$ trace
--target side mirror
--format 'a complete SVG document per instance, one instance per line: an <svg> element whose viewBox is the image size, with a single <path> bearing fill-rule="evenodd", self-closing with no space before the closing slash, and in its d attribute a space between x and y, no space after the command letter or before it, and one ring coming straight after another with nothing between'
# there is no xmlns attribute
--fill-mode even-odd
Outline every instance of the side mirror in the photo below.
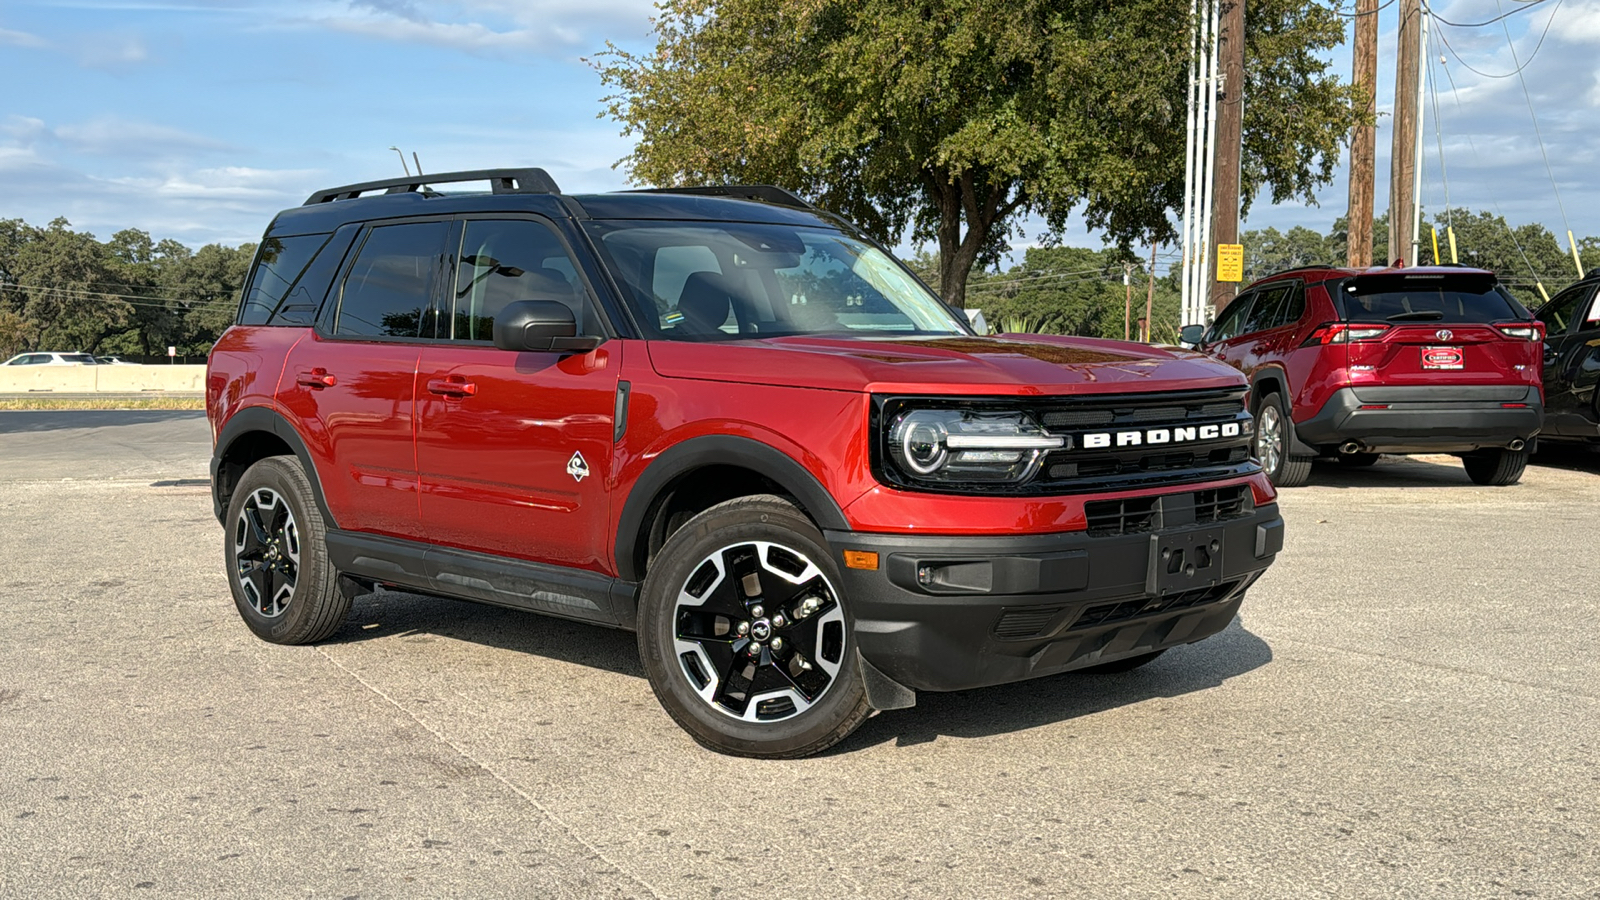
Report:
<svg viewBox="0 0 1600 900"><path fill-rule="evenodd" d="M557 351L586 352L599 346L599 337L578 337L576 321L570 307L558 301L516 301L506 305L495 318L493 327L494 345L501 350L544 352Z"/></svg>
<svg viewBox="0 0 1600 900"><path fill-rule="evenodd" d="M1182 327L1179 332L1180 340L1184 345L1191 347L1196 347L1200 345L1205 332L1205 326L1198 324L1191 324Z"/></svg>

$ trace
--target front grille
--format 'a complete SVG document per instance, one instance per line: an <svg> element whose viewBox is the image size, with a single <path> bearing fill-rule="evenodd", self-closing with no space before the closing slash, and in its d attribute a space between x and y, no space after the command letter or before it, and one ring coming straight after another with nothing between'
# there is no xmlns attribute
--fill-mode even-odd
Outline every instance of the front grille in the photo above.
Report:
<svg viewBox="0 0 1600 900"><path fill-rule="evenodd" d="M1148 497L1090 501L1084 504L1087 533L1092 537L1100 537L1146 533L1162 528L1186 526L1192 524L1210 524L1249 515L1254 511L1253 496L1248 485L1235 485L1221 488Z"/></svg>
<svg viewBox="0 0 1600 900"><path fill-rule="evenodd" d="M1073 623L1069 630L1079 630L1129 620L1135 618L1205 605L1225 598L1237 587L1237 583L1225 583L1210 587L1169 594L1159 597L1141 597L1089 607Z"/></svg>

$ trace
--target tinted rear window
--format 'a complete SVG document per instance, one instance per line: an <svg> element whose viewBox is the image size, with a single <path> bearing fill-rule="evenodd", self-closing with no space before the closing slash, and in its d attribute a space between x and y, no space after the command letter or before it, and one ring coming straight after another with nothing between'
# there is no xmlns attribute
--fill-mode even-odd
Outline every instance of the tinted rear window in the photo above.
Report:
<svg viewBox="0 0 1600 900"><path fill-rule="evenodd" d="M1413 275L1386 274L1347 279L1334 293L1344 319L1352 321L1411 321L1488 322L1528 318L1527 311L1489 276L1480 274L1442 275L1433 274Z"/></svg>
<svg viewBox="0 0 1600 900"><path fill-rule="evenodd" d="M328 233L279 238L269 237L264 240L258 253L256 265L246 290L238 319L239 324L248 325L266 324L285 299L308 265L328 239Z"/></svg>

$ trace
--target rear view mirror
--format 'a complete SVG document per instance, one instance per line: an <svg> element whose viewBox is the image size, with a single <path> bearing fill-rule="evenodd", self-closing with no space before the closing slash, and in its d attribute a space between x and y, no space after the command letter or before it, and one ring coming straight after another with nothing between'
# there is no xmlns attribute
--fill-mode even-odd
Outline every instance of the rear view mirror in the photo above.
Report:
<svg viewBox="0 0 1600 900"><path fill-rule="evenodd" d="M565 304L555 301L516 301L505 305L495 318L493 327L494 343L498 349L514 351L548 352L553 351L585 352L599 346L599 337L578 337L576 321L572 309Z"/></svg>
<svg viewBox="0 0 1600 900"><path fill-rule="evenodd" d="M1191 324L1182 327L1179 332L1180 340L1184 345L1192 347L1198 346L1201 342L1205 332L1205 326L1198 324Z"/></svg>

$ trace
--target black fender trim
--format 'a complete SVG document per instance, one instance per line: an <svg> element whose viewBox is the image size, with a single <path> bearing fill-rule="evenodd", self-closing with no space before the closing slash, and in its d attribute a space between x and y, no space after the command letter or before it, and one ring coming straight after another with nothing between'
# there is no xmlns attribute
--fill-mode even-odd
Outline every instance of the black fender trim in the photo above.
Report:
<svg viewBox="0 0 1600 900"><path fill-rule="evenodd" d="M642 582L643 574L635 560L638 536L646 519L663 493L676 479L697 469L714 465L733 465L753 471L773 481L791 494L823 530L846 531L849 527L840 507L829 492L800 463L776 448L749 438L725 435L709 435L684 441L659 454L638 478L629 493L620 517L615 546L615 558L619 577L626 582Z"/></svg>
<svg viewBox="0 0 1600 900"><path fill-rule="evenodd" d="M1286 371L1276 366L1270 366L1257 371L1251 377L1251 389L1252 397L1257 400L1268 392L1278 393L1285 401L1291 420L1293 416L1293 399L1290 393ZM1294 457L1315 457L1321 455L1320 450L1302 440L1297 431L1290 452Z"/></svg>
<svg viewBox="0 0 1600 900"><path fill-rule="evenodd" d="M230 496L224 496L219 476L222 462L235 442L249 433L258 432L270 433L288 445L298 459L311 484L319 510L328 529L333 530L339 527L326 502L319 475L304 441L288 420L273 409L263 406L254 406L240 410L231 416L218 434L210 464L214 512L219 521L223 523Z"/></svg>

